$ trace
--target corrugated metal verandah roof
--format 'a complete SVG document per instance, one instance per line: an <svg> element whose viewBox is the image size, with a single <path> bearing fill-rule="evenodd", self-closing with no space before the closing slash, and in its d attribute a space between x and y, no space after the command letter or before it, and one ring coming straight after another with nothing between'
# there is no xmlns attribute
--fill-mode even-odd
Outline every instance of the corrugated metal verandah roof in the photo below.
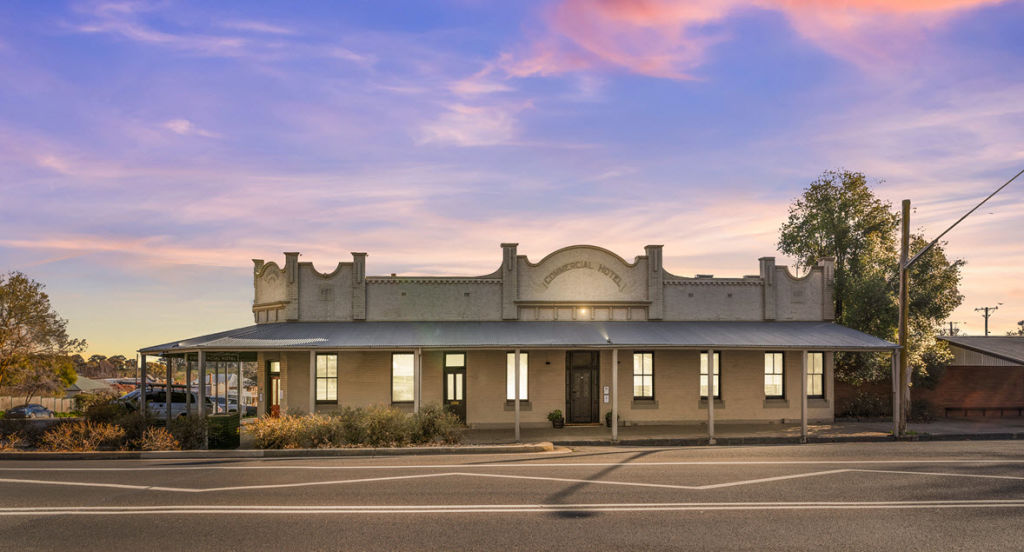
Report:
<svg viewBox="0 0 1024 552"><path fill-rule="evenodd" d="M765 322L581 321L504 321L482 322L453 321L449 322L290 322L255 325L140 349L141 353L169 354L201 350L218 351L241 351L297 349L506 348L644 348L799 349L843 351L887 351L896 349L897 345L840 325L827 322Z"/></svg>

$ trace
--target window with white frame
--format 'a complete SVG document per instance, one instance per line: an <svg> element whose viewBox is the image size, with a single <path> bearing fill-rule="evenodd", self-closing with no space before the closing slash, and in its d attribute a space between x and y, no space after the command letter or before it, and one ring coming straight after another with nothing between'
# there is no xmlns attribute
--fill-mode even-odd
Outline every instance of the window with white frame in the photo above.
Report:
<svg viewBox="0 0 1024 552"><path fill-rule="evenodd" d="M654 356L653 352L634 352L633 357L633 398L639 400L651 400L655 397L653 388L654 380L653 372L654 368Z"/></svg>
<svg viewBox="0 0 1024 552"><path fill-rule="evenodd" d="M779 399L784 398L784 356L782 352L766 352L764 356L764 390L765 398L773 399L771 398Z"/></svg>
<svg viewBox="0 0 1024 552"><path fill-rule="evenodd" d="M338 383L337 354L316 354L316 373L315 390L316 402L321 403L332 403L337 402Z"/></svg>
<svg viewBox="0 0 1024 552"><path fill-rule="evenodd" d="M510 351L507 355L506 400L511 401L515 401L515 353ZM528 400L528 357L528 353L522 352L520 362L520 381L519 398L522 402Z"/></svg>
<svg viewBox="0 0 1024 552"><path fill-rule="evenodd" d="M392 353L392 403L414 402L414 379L414 353Z"/></svg>
<svg viewBox="0 0 1024 552"><path fill-rule="evenodd" d="M812 352L807 354L807 396L810 398L824 398L824 353L820 352Z"/></svg>
<svg viewBox="0 0 1024 552"><path fill-rule="evenodd" d="M707 353L701 353L700 358L700 397L705 400L708 396L708 357ZM713 361L713 376L712 380L713 390L713 394L716 399L721 399L720 364L720 354L715 351Z"/></svg>

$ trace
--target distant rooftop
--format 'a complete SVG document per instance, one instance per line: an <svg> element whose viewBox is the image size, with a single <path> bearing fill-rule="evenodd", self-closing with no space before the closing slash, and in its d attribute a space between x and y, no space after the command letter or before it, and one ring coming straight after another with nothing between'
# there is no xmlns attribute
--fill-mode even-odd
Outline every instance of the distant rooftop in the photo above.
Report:
<svg viewBox="0 0 1024 552"><path fill-rule="evenodd" d="M1009 336L940 336L937 338L963 348L1003 359L1012 362L1024 364L1024 337Z"/></svg>

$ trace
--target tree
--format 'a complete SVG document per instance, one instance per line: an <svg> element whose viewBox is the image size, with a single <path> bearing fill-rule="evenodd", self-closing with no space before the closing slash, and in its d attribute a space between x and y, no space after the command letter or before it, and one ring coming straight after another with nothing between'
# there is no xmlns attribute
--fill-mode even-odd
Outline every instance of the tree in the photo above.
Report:
<svg viewBox="0 0 1024 552"><path fill-rule="evenodd" d="M70 358L66 356L56 356L48 360L36 359L26 369L19 371L13 382L9 387L19 395L25 396L25 402L30 403L33 396L45 394L50 395L63 395L64 390L78 379Z"/></svg>
<svg viewBox="0 0 1024 552"><path fill-rule="evenodd" d="M19 272L0 275L0 387L22 384L49 373L55 381L60 380L61 374L74 369L68 355L82 351L86 346L86 341L69 337L67 330L67 322L52 308L48 295L42 291L44 286Z"/></svg>
<svg viewBox="0 0 1024 552"><path fill-rule="evenodd" d="M1015 330L1006 331L1008 336L1024 336L1024 320L1022 320L1017 322L1018 328Z"/></svg>
<svg viewBox="0 0 1024 552"><path fill-rule="evenodd" d="M898 230L900 218L889 203L875 197L862 173L839 170L824 173L791 205L788 219L780 228L779 251L796 258L798 266L808 267L827 257L835 258L835 315L838 323L880 338L896 341L898 320ZM941 324L963 300L958 288L964 261L948 259L941 242L926 253L910 270L910 317L908 321L910 347L907 353L916 384L933 385L951 356L946 345L934 338L942 329ZM836 360L836 374L839 379L853 383L882 380L889 372L887 354L840 354ZM920 251L928 243L921 235L912 235L911 252Z"/></svg>

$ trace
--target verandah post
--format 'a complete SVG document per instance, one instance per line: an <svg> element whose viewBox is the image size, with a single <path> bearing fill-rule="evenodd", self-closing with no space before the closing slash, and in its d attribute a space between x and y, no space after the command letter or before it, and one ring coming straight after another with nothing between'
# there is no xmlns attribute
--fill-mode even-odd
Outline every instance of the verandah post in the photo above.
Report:
<svg viewBox="0 0 1024 552"><path fill-rule="evenodd" d="M707 350L707 386L708 394L707 398L708 428L708 433L709 445L715 445L714 410L714 399L715 395L714 376L714 349Z"/></svg>
<svg viewBox="0 0 1024 552"><path fill-rule="evenodd" d="M521 351L517 348L514 353L514 426L515 440L519 441L521 436L520 431L520 377Z"/></svg>
<svg viewBox="0 0 1024 552"><path fill-rule="evenodd" d="M808 427L807 407L808 409L807 396L808 358L808 352L805 350L801 352L801 384L800 388L801 396L801 443L807 443Z"/></svg>
<svg viewBox="0 0 1024 552"><path fill-rule="evenodd" d="M618 349L612 349L612 376L611 389L612 393L611 404L611 439L613 443L618 441Z"/></svg>
<svg viewBox="0 0 1024 552"><path fill-rule="evenodd" d="M174 360L173 356L166 355L166 381L165 396L166 418L166 427L169 431L172 417L172 403L173 361Z"/></svg>

